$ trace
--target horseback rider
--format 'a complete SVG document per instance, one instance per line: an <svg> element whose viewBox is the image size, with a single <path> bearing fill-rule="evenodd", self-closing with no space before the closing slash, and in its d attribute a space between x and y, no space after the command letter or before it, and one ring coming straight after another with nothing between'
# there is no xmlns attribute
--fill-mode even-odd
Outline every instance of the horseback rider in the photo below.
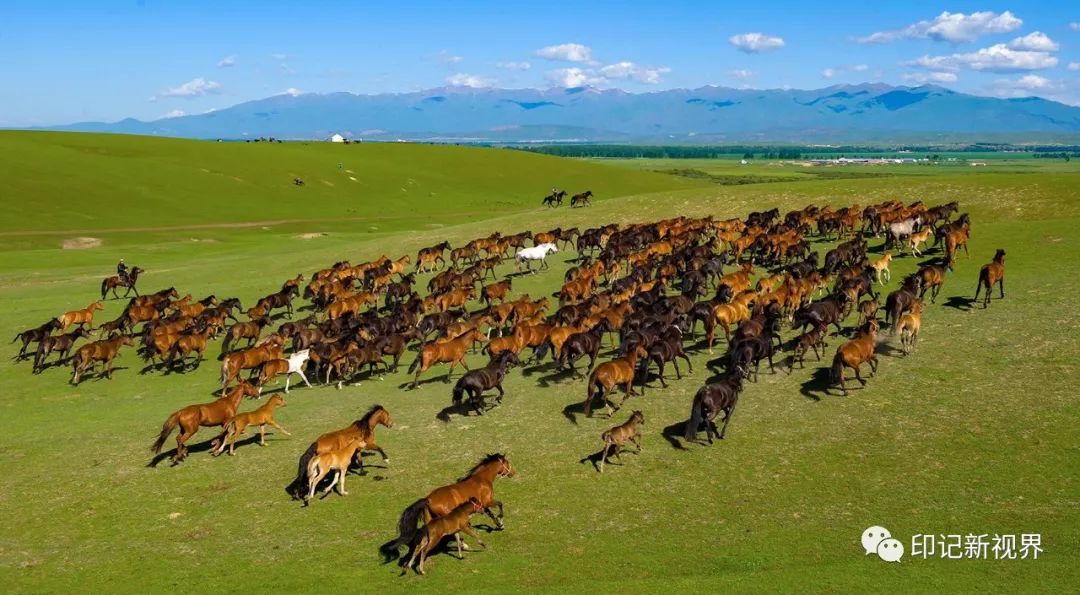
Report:
<svg viewBox="0 0 1080 595"><path fill-rule="evenodd" d="M126 285L129 284L128 269L123 259L120 259L117 265L117 275L122 283Z"/></svg>

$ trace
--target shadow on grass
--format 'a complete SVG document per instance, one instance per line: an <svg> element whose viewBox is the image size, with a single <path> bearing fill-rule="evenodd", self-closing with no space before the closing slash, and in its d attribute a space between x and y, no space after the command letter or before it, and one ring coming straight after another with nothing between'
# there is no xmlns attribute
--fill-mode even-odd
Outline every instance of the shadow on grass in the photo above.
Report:
<svg viewBox="0 0 1080 595"><path fill-rule="evenodd" d="M805 397L814 401L820 401L822 397L829 396L829 389L831 384L830 373L830 369L826 367L815 369L811 377L800 386L800 393Z"/></svg>
<svg viewBox="0 0 1080 595"><path fill-rule="evenodd" d="M942 304L946 307L950 307L960 311L970 311L974 309L975 303L973 299L962 296L951 296Z"/></svg>
<svg viewBox="0 0 1080 595"><path fill-rule="evenodd" d="M677 450L688 450L681 440L684 438L687 421L673 423L663 428L662 433L662 437L669 443L671 447Z"/></svg>

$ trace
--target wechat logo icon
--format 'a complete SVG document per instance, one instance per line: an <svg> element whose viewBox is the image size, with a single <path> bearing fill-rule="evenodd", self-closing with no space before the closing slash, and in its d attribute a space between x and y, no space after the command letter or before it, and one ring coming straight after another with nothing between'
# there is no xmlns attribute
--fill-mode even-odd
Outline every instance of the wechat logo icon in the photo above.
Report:
<svg viewBox="0 0 1080 595"><path fill-rule="evenodd" d="M861 538L861 543L865 551L865 555L875 554L883 560L887 562L898 562L902 557L904 553L904 544L897 539L893 539L888 529L880 526L872 526L863 531Z"/></svg>

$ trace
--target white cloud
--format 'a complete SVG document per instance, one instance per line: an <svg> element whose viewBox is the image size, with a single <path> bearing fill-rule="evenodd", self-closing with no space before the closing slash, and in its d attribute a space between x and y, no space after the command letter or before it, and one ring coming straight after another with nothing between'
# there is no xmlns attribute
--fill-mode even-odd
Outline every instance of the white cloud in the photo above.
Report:
<svg viewBox="0 0 1080 595"><path fill-rule="evenodd" d="M231 67L235 65L237 56L234 54L225 57L218 62L217 65L220 68L224 68Z"/></svg>
<svg viewBox="0 0 1080 595"><path fill-rule="evenodd" d="M727 72L729 77L738 80L746 80L751 78L756 74L752 71L747 69L734 69Z"/></svg>
<svg viewBox="0 0 1080 595"><path fill-rule="evenodd" d="M444 49L439 51L436 55L436 59L440 62L444 64L452 65L457 64L463 61L463 56L454 55Z"/></svg>
<svg viewBox="0 0 1080 595"><path fill-rule="evenodd" d="M525 61L516 62L512 61L505 62L499 62L495 64L496 67L509 70L528 70L531 68L531 64L529 62Z"/></svg>
<svg viewBox="0 0 1080 595"><path fill-rule="evenodd" d="M832 78L837 74L835 70L831 68L824 68L820 73L822 77L827 79Z"/></svg>
<svg viewBox="0 0 1080 595"><path fill-rule="evenodd" d="M568 88L586 86L598 86L606 84L607 80L602 77L596 76L595 72L591 70L586 70L576 67L557 69L545 73L547 79L553 86Z"/></svg>
<svg viewBox="0 0 1080 595"><path fill-rule="evenodd" d="M672 70L667 67L661 67L643 66L627 61L624 61L604 66L599 69L599 74L602 78L609 79L630 79L647 84L657 84L661 82L663 76Z"/></svg>
<svg viewBox="0 0 1080 595"><path fill-rule="evenodd" d="M868 70L869 66L866 64L857 64L851 67L856 72L864 72Z"/></svg>
<svg viewBox="0 0 1080 595"><path fill-rule="evenodd" d="M495 81L478 76L462 73L458 73L446 78L445 83L454 87L481 88L491 87Z"/></svg>
<svg viewBox="0 0 1080 595"><path fill-rule="evenodd" d="M752 32L735 35L730 37L729 42L738 49L746 53L759 53L773 50L786 46L783 38L766 35L760 32Z"/></svg>
<svg viewBox="0 0 1080 595"><path fill-rule="evenodd" d="M161 116L162 119L167 119L185 116L186 112L178 109L174 109Z"/></svg>
<svg viewBox="0 0 1080 595"><path fill-rule="evenodd" d="M996 44L990 47L967 53L958 53L947 56L923 56L915 60L907 62L904 65L915 66L937 71L954 71L965 68L977 71L1008 73L1052 68L1057 65L1058 59L1047 52L1011 49L1007 44Z"/></svg>
<svg viewBox="0 0 1080 595"><path fill-rule="evenodd" d="M1016 79L998 79L991 85L991 91L996 95L1003 97L1024 97L1036 94L1044 95L1061 90L1061 85L1041 76L1030 74Z"/></svg>
<svg viewBox="0 0 1080 595"><path fill-rule="evenodd" d="M185 97L189 98L214 93L220 92L221 86L218 82L213 81L209 81L202 77L198 77L176 87L168 89L160 94L160 97Z"/></svg>
<svg viewBox="0 0 1080 595"><path fill-rule="evenodd" d="M860 43L885 43L905 39L929 39L954 43L971 42L984 35L1010 32L1019 28L1024 22L1009 11L998 14L991 11L974 12L969 14L943 12L931 21L920 21L899 30L879 32L856 39Z"/></svg>
<svg viewBox="0 0 1080 595"><path fill-rule="evenodd" d="M1066 68L1070 71L1080 71L1080 62L1070 62Z"/></svg>
<svg viewBox="0 0 1080 595"><path fill-rule="evenodd" d="M914 73L906 73L901 76L906 81L920 84L935 83L955 83L958 79L958 75L951 72L933 72L925 73L918 72Z"/></svg>
<svg viewBox="0 0 1080 595"><path fill-rule="evenodd" d="M1009 42L1008 47L1012 49L1045 52L1051 52L1059 50L1059 44L1054 41L1042 32L1036 31L1024 36L1018 37Z"/></svg>
<svg viewBox="0 0 1080 595"><path fill-rule="evenodd" d="M294 87L291 87L279 94L283 95L288 95L294 97L301 95L304 92Z"/></svg>
<svg viewBox="0 0 1080 595"><path fill-rule="evenodd" d="M282 53L276 53L271 55L271 57L275 60L279 61L283 61L287 59L289 55Z"/></svg>
<svg viewBox="0 0 1080 595"><path fill-rule="evenodd" d="M1080 22L1072 22L1069 24L1069 28L1074 31L1080 31Z"/></svg>
<svg viewBox="0 0 1080 595"><path fill-rule="evenodd" d="M540 58L553 61L561 61L596 64L592 57L592 51L590 47L581 44L573 43L564 43L566 44L555 45L542 48L535 51L534 55Z"/></svg>

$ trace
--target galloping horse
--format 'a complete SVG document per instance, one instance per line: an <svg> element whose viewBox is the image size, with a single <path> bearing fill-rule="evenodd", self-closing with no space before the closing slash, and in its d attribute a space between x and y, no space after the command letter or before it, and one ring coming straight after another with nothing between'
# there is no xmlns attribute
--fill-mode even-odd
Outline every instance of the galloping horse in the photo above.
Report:
<svg viewBox="0 0 1080 595"><path fill-rule="evenodd" d="M82 374L91 369L100 361L105 365L105 373L107 378L111 379L112 365L119 352L120 346L133 346L132 336L122 335L116 337L97 341L84 345L77 350L71 359L73 368L72 384L78 385Z"/></svg>
<svg viewBox="0 0 1080 595"><path fill-rule="evenodd" d="M222 394L224 395L229 382L237 377L242 370L255 368L267 361L282 358L284 339L278 335L271 335L265 343L249 349L228 354L222 359Z"/></svg>
<svg viewBox="0 0 1080 595"><path fill-rule="evenodd" d="M712 435L716 435L717 439L723 439L729 422L743 386L742 380L746 377L747 373L744 369L737 367L723 382L707 384L697 391L694 397L690 419L686 424L684 435L684 439L688 441L697 441L697 434L704 420L706 435L709 444L713 443ZM725 412L723 428L718 432L713 420L721 411Z"/></svg>
<svg viewBox="0 0 1080 595"><path fill-rule="evenodd" d="M536 273L531 267L531 261L540 260L541 262L540 270L550 268L546 261L546 255L549 253L557 253L559 248L553 243L544 243L529 248L525 248L518 250L515 256L515 270L520 270L522 263L525 263L527 270L531 273Z"/></svg>
<svg viewBox="0 0 1080 595"><path fill-rule="evenodd" d="M359 436L352 436L342 448L313 456L308 465L307 473L309 478L308 493L303 497L305 507L313 496L320 481L331 472L336 472L330 484L322 493L326 494L337 485L339 494L343 496L348 495L345 485L345 476L350 462L363 445L363 438Z"/></svg>
<svg viewBox="0 0 1080 595"><path fill-rule="evenodd" d="M621 458L622 444L628 440L634 443L639 454L643 448L639 436L637 426L646 424L643 414L640 410L634 410L627 421L602 433L601 438L605 444L599 465L597 470L602 474L610 448L615 447L615 456L621 464Z"/></svg>
<svg viewBox="0 0 1080 595"><path fill-rule="evenodd" d="M414 380L410 388L416 388L421 374L437 363L449 363L450 367L446 378L446 382L450 381L454 367L459 363L468 370L468 366L464 360L467 349L474 341L481 342L485 340L485 335L476 329L471 329L454 338L440 342L429 343L421 347L418 356L410 366L408 372L415 372Z"/></svg>
<svg viewBox="0 0 1080 595"><path fill-rule="evenodd" d="M263 362L259 368L257 384L260 394L267 382L280 375L286 375L284 392L288 393L292 374L298 374L307 387L312 388L303 371L310 357L310 349L304 349L294 353L287 358L277 358Z"/></svg>
<svg viewBox="0 0 1080 595"><path fill-rule="evenodd" d="M233 457L236 438L242 434L248 426L259 426L259 446L266 446L265 439L265 426L269 425L279 430L285 434L291 436L289 432L275 421L273 417L274 410L279 406L283 407L288 405L282 395L273 395L266 403L253 411L238 413L224 428L229 434L229 455Z"/></svg>
<svg viewBox="0 0 1080 595"><path fill-rule="evenodd" d="M388 562L399 556L399 547L413 544L418 530L418 522L422 519L425 524L436 518L443 517L471 498L475 498L500 530L504 528L504 510L503 503L494 499L493 484L497 477L513 477L515 472L510 462L505 455L497 453L488 455L476 465L458 482L436 489L404 510L398 524L398 537L379 548ZM492 507L498 507L499 513L497 517L492 511Z"/></svg>
<svg viewBox="0 0 1080 595"><path fill-rule="evenodd" d="M502 384L509 367L518 363L518 357L511 351L503 351L493 359L493 361L483 368L469 371L458 380L452 392L452 401L454 405L460 405L466 392L469 396L469 405L480 415L484 415L485 405L482 392L493 389L498 391L497 403L501 403L504 396Z"/></svg>
<svg viewBox="0 0 1080 595"><path fill-rule="evenodd" d="M642 345L638 345L634 350L622 357L602 363L595 368L590 375L587 387L587 393L584 403L584 412L587 417L591 417L593 399L598 396L601 398L610 417L613 413L611 405L605 395L614 388L622 384L625 388L625 395L616 408L616 411L633 393L632 387L638 358L647 357L648 353Z"/></svg>
<svg viewBox="0 0 1080 595"><path fill-rule="evenodd" d="M974 301L977 303L979 295L981 289L985 287L985 291L984 308L988 308L991 298L991 294L992 288L995 283L999 284L1000 298L1004 299L1004 285L1003 287L1005 269L1004 262L1006 253L1004 249L997 249L996 253L992 262L986 265L981 268Z"/></svg>
<svg viewBox="0 0 1080 595"><path fill-rule="evenodd" d="M355 459L363 475L363 461L360 453L364 450L379 452L384 463L389 463L389 459L383 449L377 445L374 432L377 425L382 425L388 428L393 428L391 414L381 405L375 404L361 418L344 428L321 435L316 441L312 443L300 458L297 477L287 490L295 499L300 498L307 487L307 470L310 459L317 454L322 454L340 448L350 439L354 436L362 436L364 445L357 452Z"/></svg>
<svg viewBox="0 0 1080 595"><path fill-rule="evenodd" d="M44 368L45 359L54 351L58 353L58 364L62 364L67 357L69 352L73 347L75 342L80 338L90 338L90 332L84 328L80 327L74 331L64 334L55 336L51 335L46 336L40 341L35 355L33 367L33 373L40 373Z"/></svg>
<svg viewBox="0 0 1080 595"><path fill-rule="evenodd" d="M845 367L854 369L856 378L864 387L867 381L860 376L860 366L864 363L870 363L872 377L875 373L879 364L875 352L876 334L879 328L876 320L869 320L860 330L856 338L845 343L838 348L831 369L831 381L839 383L843 396L848 394L843 373Z"/></svg>
<svg viewBox="0 0 1080 595"><path fill-rule="evenodd" d="M125 297L134 292L136 296L139 296L136 286L137 281L140 274L145 271L136 265L128 272L126 283L117 275L104 278L101 284L101 299L105 300L107 292L112 291L114 299L118 299L117 288L121 287L126 288Z"/></svg>
<svg viewBox="0 0 1080 595"><path fill-rule="evenodd" d="M471 515L482 511L483 507L477 498L470 498L452 510L449 514L426 523L418 532L414 543L410 544L412 554L403 566L402 575L406 574L419 557L417 572L421 575L425 574L424 567L428 555L447 535L453 535L457 545L457 556L459 560L463 560L464 547L460 533L464 532L476 539L480 546L486 548L486 544L480 538L471 527Z"/></svg>
<svg viewBox="0 0 1080 595"><path fill-rule="evenodd" d="M80 310L70 311L57 318L61 325L61 330L66 332L68 327L73 324L86 325L92 328L93 326L94 311L104 309L100 301L96 301L85 308Z"/></svg>
<svg viewBox="0 0 1080 595"><path fill-rule="evenodd" d="M590 198L594 195L591 190L587 190L586 192L575 195L571 197L571 207L573 208L579 206L591 206Z"/></svg>
<svg viewBox="0 0 1080 595"><path fill-rule="evenodd" d="M542 202L542 205L552 208L558 207L562 205L562 202L567 193L566 191L559 191L552 194L545 196Z"/></svg>
<svg viewBox="0 0 1080 595"><path fill-rule="evenodd" d="M173 463L178 465L187 455L186 442L202 427L224 426L234 418L241 399L246 396L253 399L258 397L258 390L252 385L242 381L226 395L212 402L187 406L171 414L164 423L160 434L151 447L152 452L159 453L165 441L176 426L180 426L181 430L177 437L177 451L173 457ZM226 432L222 432L211 448L216 450L215 455L224 449Z"/></svg>
<svg viewBox="0 0 1080 595"><path fill-rule="evenodd" d="M47 337L51 336L52 332L61 329L62 325L59 319L53 318L38 327L21 332L16 335L12 342L21 341L22 343L20 350L15 359L22 359L28 356L27 351L29 345L36 342L39 343Z"/></svg>

